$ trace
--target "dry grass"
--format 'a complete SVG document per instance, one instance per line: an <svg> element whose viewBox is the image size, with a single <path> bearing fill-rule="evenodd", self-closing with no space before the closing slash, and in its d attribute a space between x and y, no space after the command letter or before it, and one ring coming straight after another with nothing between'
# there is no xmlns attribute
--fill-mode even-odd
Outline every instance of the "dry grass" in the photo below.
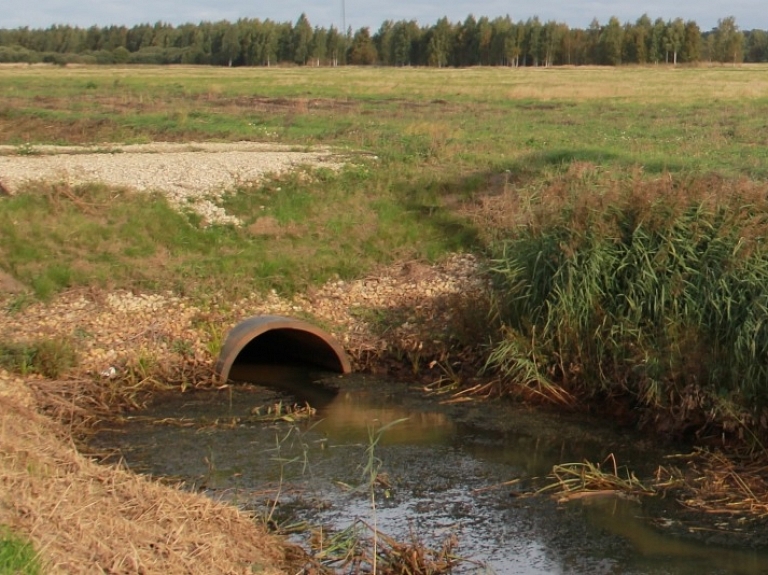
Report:
<svg viewBox="0 0 768 575"><path fill-rule="evenodd" d="M379 532L378 536L380 540L379 551L381 555L378 572L382 575L437 575L450 573L453 567L465 561L456 555L454 550L458 543L455 536L448 537L443 543L440 549L432 549L426 546L415 536L408 542L397 541Z"/></svg>
<svg viewBox="0 0 768 575"><path fill-rule="evenodd" d="M64 429L22 402L6 396L0 398L0 521L16 532L28 534L41 556L45 571L51 573L236 573L277 574L284 559L282 542L263 532L252 519L230 506L212 501L205 497L156 483L117 467L100 465L77 453Z"/></svg>
<svg viewBox="0 0 768 575"><path fill-rule="evenodd" d="M669 460L681 464L681 468L676 465L659 466L653 477L641 480L628 468L618 465L612 453L601 463L583 462L554 465L542 488L522 494L526 496L548 494L561 503L577 500L606 497L638 498L642 496L673 497L682 507L701 513L700 520L705 523L707 516L724 517L742 522L768 519L768 466L764 453L741 456L737 454L726 455L717 451L698 449L691 453L668 456ZM513 480L494 487L503 487L515 484L519 480ZM715 523L715 528L720 529L726 524Z"/></svg>
<svg viewBox="0 0 768 575"><path fill-rule="evenodd" d="M698 450L687 457L687 481L683 482L682 494L678 498L679 502L686 507L711 514L752 518L768 518L768 465L763 454L741 458L735 455L726 456L722 453L702 450ZM680 472L661 467L656 478L683 476Z"/></svg>
<svg viewBox="0 0 768 575"><path fill-rule="evenodd" d="M595 464L587 461L580 463L565 463L554 466L550 477L556 481L540 489L537 493L552 492L559 502L563 502L591 497L612 496L630 496L651 495L655 494L655 489L642 483L631 471L623 467L619 467L613 454L610 454L602 464Z"/></svg>

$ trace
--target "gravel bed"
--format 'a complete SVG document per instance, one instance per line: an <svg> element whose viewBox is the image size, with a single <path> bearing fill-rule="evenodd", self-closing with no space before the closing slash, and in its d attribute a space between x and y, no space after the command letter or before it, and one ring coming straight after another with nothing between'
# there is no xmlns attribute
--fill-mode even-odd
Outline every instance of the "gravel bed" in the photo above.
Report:
<svg viewBox="0 0 768 575"><path fill-rule="evenodd" d="M16 312L10 303L16 295L0 292L0 341L30 342L54 338L67 338L77 345L79 364L73 376L98 375L115 366L117 373L143 358L166 364L189 360L201 365L213 365L216 359L210 353L217 348L216 340L245 318L258 315L281 315L291 317L315 317L337 337L353 359L391 349L421 352L425 357L437 354L448 346L449 333L443 333L454 323L457 310L445 305L446 298L459 297L476 304L488 295L488 285L478 270L478 263L472 255L456 254L439 264L430 266L418 263L397 264L382 270L376 275L354 281L332 281L316 289L289 299L275 293L255 294L237 301L221 301L214 295L204 308L199 303L170 293L136 293L125 291L74 290L61 294L49 302L35 302ZM374 317L387 317L392 324L385 331L374 323ZM0 377L0 397L4 387Z"/></svg>
<svg viewBox="0 0 768 575"><path fill-rule="evenodd" d="M258 181L270 174L279 174L304 166L338 169L342 164L340 156L327 149L300 151L286 146L249 142L233 143L196 143L186 144L158 143L142 145L91 147L61 146L41 146L18 148L0 145L0 189L10 194L16 193L27 183L36 181L61 182L71 185L95 182L130 188L140 192L156 191L165 195L172 206L180 210L189 210L200 215L204 224L227 224L240 225L240 220L224 211L217 203L223 194L240 183Z"/></svg>

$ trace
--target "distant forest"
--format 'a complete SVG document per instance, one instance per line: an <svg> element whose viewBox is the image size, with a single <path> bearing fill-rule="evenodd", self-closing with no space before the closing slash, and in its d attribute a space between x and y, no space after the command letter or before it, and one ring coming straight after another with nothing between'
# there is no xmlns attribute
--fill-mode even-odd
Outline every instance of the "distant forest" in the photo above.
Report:
<svg viewBox="0 0 768 575"><path fill-rule="evenodd" d="M463 22L452 23L445 16L431 26L421 26L415 21L385 21L374 34L367 26L357 30L314 27L303 13L295 23L280 23L269 20L245 19L173 26L165 23L83 28L57 24L45 29L0 29L0 62L118 64L193 64L227 66L266 66L291 64L305 66L367 65L452 67L481 66L512 66L603 65L716 62L768 62L768 32L760 30L741 31L733 17L722 18L715 29L702 32L695 21L652 19L645 14L633 22L622 23L615 16L602 25L596 18L587 29L570 28L565 24L554 21L541 22L538 17L515 22L509 16L494 18L468 16Z"/></svg>

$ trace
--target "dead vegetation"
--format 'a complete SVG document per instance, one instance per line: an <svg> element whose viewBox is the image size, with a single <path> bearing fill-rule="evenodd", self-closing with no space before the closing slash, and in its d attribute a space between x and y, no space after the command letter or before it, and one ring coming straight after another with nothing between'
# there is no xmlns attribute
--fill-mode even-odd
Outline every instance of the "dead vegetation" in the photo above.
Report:
<svg viewBox="0 0 768 575"><path fill-rule="evenodd" d="M768 518L768 463L764 454L727 455L717 451L697 450L691 454L682 457L685 467L683 472L662 467L659 472L660 480L665 474L671 478L679 477L677 484L679 488L678 501L687 508L709 514L751 520Z"/></svg>
<svg viewBox="0 0 768 575"><path fill-rule="evenodd" d="M555 465L550 476L555 481L539 490L535 494L551 493L559 502L563 503L568 501L593 497L611 496L636 497L642 495L654 495L657 491L651 486L646 485L637 478L634 473L625 468L620 469L612 453L602 464L595 464L587 461L579 463L567 463Z"/></svg>
<svg viewBox="0 0 768 575"><path fill-rule="evenodd" d="M231 506L215 502L205 497L154 482L116 466L100 465L76 452L66 429L18 400L5 396L0 399L0 522L16 532L28 534L40 554L46 573L251 573L278 574L284 559L282 542L264 532L254 520Z"/></svg>
<svg viewBox="0 0 768 575"><path fill-rule="evenodd" d="M395 540L362 520L359 520L340 532L327 533L320 527L313 532L310 543L310 554L304 557L306 573L313 575L323 575L337 573L347 573L354 575L373 573L380 575L440 575L451 573L453 567L469 562L455 553L458 542L454 534L446 537L439 548L431 548L413 534L409 540L403 541Z"/></svg>
<svg viewBox="0 0 768 575"><path fill-rule="evenodd" d="M743 526L768 519L768 468L764 453L726 455L716 450L697 449L690 453L667 456L668 464L659 466L653 476L641 479L630 469L617 463L615 456L611 453L601 464L587 461L555 465L549 475L541 481L546 482L541 488L517 494L524 497L549 495L559 503L605 497L627 498L639 501L643 497L667 498L676 501L679 506L696 514L690 523L702 525L701 529L729 531L734 523ZM503 486L518 484L518 480L512 480Z"/></svg>

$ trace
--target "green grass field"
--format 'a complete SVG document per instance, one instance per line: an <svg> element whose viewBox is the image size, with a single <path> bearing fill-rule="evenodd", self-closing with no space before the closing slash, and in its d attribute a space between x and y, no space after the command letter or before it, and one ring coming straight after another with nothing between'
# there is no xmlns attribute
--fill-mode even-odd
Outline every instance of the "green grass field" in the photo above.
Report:
<svg viewBox="0 0 768 575"><path fill-rule="evenodd" d="M500 184L534 192L575 164L595 165L599 179L613 182L641 172L644 177L716 173L728 178L763 178L767 172L765 67L568 69L476 69L460 70L343 68L337 69L234 69L182 67L111 68L0 67L0 144L11 145L16 153L32 153L36 144L102 144L159 141L274 141L303 147L322 144L358 154L358 159L340 174L325 173L314 179L310 195L300 179L265 183L229 197L226 208L247 218L258 203L296 232L281 238L254 238L240 230L185 228L169 210L149 199L121 195L122 210L108 223L81 213L52 189L7 201L0 217L0 265L46 297L65 287L86 283L153 289L238 286L245 277L258 289L274 288L289 292L334 276L355 277L376 264L399 258L434 259L451 250L486 250L493 232L477 214L478 200L498 193ZM95 205L103 205L111 193L93 186L75 191Z"/></svg>
<svg viewBox="0 0 768 575"><path fill-rule="evenodd" d="M506 375L507 390L520 386L553 397L626 398L633 410L662 410L673 419L688 405L685 422L703 430L727 420L763 436L768 425L764 398L768 387L765 269L764 179L768 176L768 68L764 66L516 69L279 68L239 69L178 67L115 68L11 66L0 68L0 144L11 145L9 153L30 154L38 144L90 144L253 140L288 144L299 149L322 144L343 151L352 159L344 170L284 176L232 190L224 201L227 210L250 223L263 208L287 233L266 237L249 234L247 226L202 228L170 210L161 199L92 186L62 191L47 185L30 186L26 194L0 200L0 267L31 287L42 299L76 285L166 290L199 297L274 289L288 294L334 277L357 278L380 264L407 259L435 260L452 251L472 251L493 258L497 269L506 332L495 335L490 365ZM79 210L79 205L106 206L117 198L121 207L106 218Z"/></svg>
<svg viewBox="0 0 768 575"><path fill-rule="evenodd" d="M705 68L629 68L487 69L449 70L381 68L288 69L154 68L100 68L0 67L0 143L22 146L27 143L79 143L211 140L276 140L300 145L325 144L374 152L387 162L411 166L453 176L491 169L537 169L574 160L596 161L611 167L643 166L648 171L716 171L729 175L764 176L763 154L768 85L765 66Z"/></svg>

